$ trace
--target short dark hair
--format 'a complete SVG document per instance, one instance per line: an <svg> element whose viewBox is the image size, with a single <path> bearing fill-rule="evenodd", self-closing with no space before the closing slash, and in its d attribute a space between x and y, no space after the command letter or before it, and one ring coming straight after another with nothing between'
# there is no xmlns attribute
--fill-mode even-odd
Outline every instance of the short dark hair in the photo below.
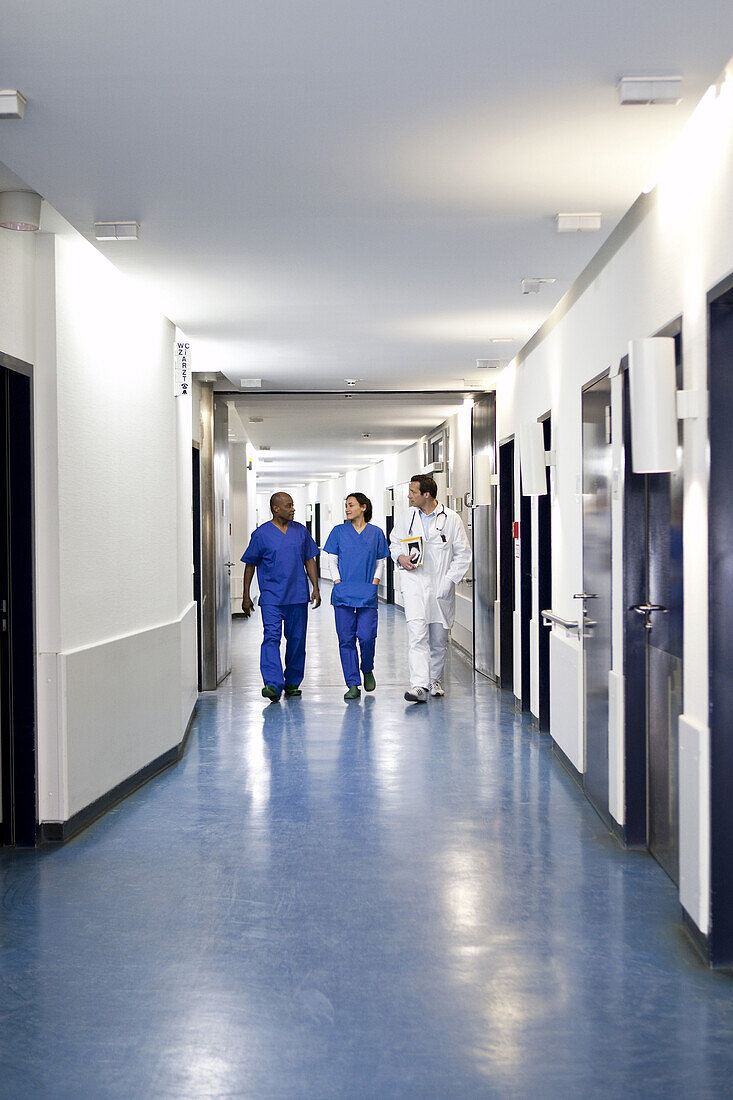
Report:
<svg viewBox="0 0 733 1100"><path fill-rule="evenodd" d="M435 480L430 474L416 474L411 477L410 482L419 483L420 487L421 494L428 494L436 500L438 493L438 488Z"/></svg>
<svg viewBox="0 0 733 1100"><path fill-rule="evenodd" d="M280 491L273 494L270 498L270 510L274 515L274 507L279 498L286 497L290 495L284 491Z"/></svg>
<svg viewBox="0 0 733 1100"><path fill-rule="evenodd" d="M369 498L364 494L360 492L352 492L347 494L346 501L351 497L355 498L361 507L365 507L364 518L365 522L370 522L372 518L372 504Z"/></svg>

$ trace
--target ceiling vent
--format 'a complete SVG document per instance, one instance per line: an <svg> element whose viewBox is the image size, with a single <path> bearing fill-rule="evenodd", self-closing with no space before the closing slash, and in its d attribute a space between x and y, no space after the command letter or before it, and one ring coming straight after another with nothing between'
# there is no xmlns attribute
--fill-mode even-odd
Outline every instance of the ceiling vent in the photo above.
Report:
<svg viewBox="0 0 733 1100"><path fill-rule="evenodd" d="M99 241L118 241L135 240L139 239L139 224L135 221L126 221L122 222L95 222L94 227L95 239Z"/></svg>
<svg viewBox="0 0 733 1100"><path fill-rule="evenodd" d="M498 359L476 359L476 368L481 370L496 369L502 364L502 360Z"/></svg>
<svg viewBox="0 0 733 1100"><path fill-rule="evenodd" d="M618 84L619 101L621 105L676 105L680 103L682 96L682 76L661 76L659 77L622 77Z"/></svg>
<svg viewBox="0 0 733 1100"><path fill-rule="evenodd" d="M2 90L0 93L0 119L23 119L24 113L27 102L24 96L18 90Z"/></svg>
<svg viewBox="0 0 733 1100"><path fill-rule="evenodd" d="M558 233L579 232L595 232L600 230L602 217L600 213L559 213L556 217L556 228Z"/></svg>
<svg viewBox="0 0 733 1100"><path fill-rule="evenodd" d="M271 446L269 445L259 445L258 449L261 451L269 451L271 450Z"/></svg>
<svg viewBox="0 0 733 1100"><path fill-rule="evenodd" d="M263 422L263 417L257 416L249 416L249 423L258 424Z"/></svg>
<svg viewBox="0 0 733 1100"><path fill-rule="evenodd" d="M240 387L248 389L262 388L262 378L242 378L240 381Z"/></svg>

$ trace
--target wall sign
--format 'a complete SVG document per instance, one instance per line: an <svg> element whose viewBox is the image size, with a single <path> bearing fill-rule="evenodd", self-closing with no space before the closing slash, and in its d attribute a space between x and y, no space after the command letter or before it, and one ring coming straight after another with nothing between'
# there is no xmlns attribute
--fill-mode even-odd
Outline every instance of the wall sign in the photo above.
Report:
<svg viewBox="0 0 733 1100"><path fill-rule="evenodd" d="M190 343L177 341L175 345L174 358L174 397L187 396L190 392Z"/></svg>

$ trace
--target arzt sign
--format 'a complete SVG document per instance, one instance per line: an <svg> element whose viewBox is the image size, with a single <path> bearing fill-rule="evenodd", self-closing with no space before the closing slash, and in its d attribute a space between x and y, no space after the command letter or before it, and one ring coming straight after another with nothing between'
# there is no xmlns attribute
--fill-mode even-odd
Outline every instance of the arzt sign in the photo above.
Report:
<svg viewBox="0 0 733 1100"><path fill-rule="evenodd" d="M190 345L186 342L176 342L174 357L174 397L187 396L190 391Z"/></svg>

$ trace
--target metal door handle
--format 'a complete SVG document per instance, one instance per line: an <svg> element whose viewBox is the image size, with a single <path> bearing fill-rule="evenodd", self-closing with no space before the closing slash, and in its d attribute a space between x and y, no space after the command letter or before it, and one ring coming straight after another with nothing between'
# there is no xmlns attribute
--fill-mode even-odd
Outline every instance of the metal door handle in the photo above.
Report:
<svg viewBox="0 0 733 1100"><path fill-rule="evenodd" d="M586 593L575 593L572 598L575 599L583 599L581 600L594 599L599 598L598 594Z"/></svg>
<svg viewBox="0 0 733 1100"><path fill-rule="evenodd" d="M654 612L669 613L667 608L660 605L656 605L647 603L645 604L633 605L631 609L638 614L646 616L644 625L646 630L651 630L653 626L649 615Z"/></svg>

